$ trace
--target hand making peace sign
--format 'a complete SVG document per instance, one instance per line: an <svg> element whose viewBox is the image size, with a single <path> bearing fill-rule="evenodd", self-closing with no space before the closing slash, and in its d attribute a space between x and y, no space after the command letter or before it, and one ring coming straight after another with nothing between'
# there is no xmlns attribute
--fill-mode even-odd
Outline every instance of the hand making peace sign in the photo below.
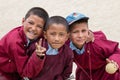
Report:
<svg viewBox="0 0 120 80"><path fill-rule="evenodd" d="M45 47L42 47L42 39L40 39L38 43L34 44L36 45L36 50L37 56L42 57L44 57L45 56L44 51L45 53L46 49Z"/></svg>

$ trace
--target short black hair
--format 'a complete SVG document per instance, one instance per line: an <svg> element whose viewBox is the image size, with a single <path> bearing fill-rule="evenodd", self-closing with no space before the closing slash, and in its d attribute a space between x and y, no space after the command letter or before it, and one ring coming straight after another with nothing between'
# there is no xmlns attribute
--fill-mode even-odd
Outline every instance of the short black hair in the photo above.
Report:
<svg viewBox="0 0 120 80"><path fill-rule="evenodd" d="M65 18L61 16L53 16L49 18L44 29L46 31L50 25L55 24L53 23L57 24L61 24L65 26L66 28L67 33L69 30L68 24Z"/></svg>
<svg viewBox="0 0 120 80"><path fill-rule="evenodd" d="M85 18L78 20L73 23L70 25L69 26L69 30L71 30L74 25L82 23L87 23L88 25L88 18Z"/></svg>
<svg viewBox="0 0 120 80"><path fill-rule="evenodd" d="M49 16L46 10L42 8L38 7L34 7L30 9L25 16L25 20L26 19L31 15L35 15L42 18L44 21L46 23L49 17Z"/></svg>

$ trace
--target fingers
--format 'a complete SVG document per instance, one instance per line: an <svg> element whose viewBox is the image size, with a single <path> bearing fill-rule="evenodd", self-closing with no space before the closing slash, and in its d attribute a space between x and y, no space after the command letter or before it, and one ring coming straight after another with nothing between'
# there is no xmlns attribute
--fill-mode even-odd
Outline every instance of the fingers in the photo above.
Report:
<svg viewBox="0 0 120 80"><path fill-rule="evenodd" d="M38 43L41 47L42 45L42 38L41 38Z"/></svg>
<svg viewBox="0 0 120 80"><path fill-rule="evenodd" d="M44 52L46 51L46 48L42 47L41 48L37 50L36 48L36 53L39 57L44 56L45 56Z"/></svg>
<svg viewBox="0 0 120 80"><path fill-rule="evenodd" d="M43 46L44 48L45 46L45 39L42 40Z"/></svg>
<svg viewBox="0 0 120 80"><path fill-rule="evenodd" d="M107 58L107 60L106 58L107 63L116 63L116 62Z"/></svg>
<svg viewBox="0 0 120 80"><path fill-rule="evenodd" d="M35 43L36 49L40 49L38 48L39 44L37 42Z"/></svg>
<svg viewBox="0 0 120 80"><path fill-rule="evenodd" d="M114 62L114 64L115 64L117 68L119 68L119 64L118 66L117 62Z"/></svg>
<svg viewBox="0 0 120 80"><path fill-rule="evenodd" d="M36 52L39 53L44 53L46 50L47 49L43 47L39 47L39 49L36 49Z"/></svg>
<svg viewBox="0 0 120 80"><path fill-rule="evenodd" d="M116 62L107 58L107 60L106 58L107 63L116 63Z"/></svg>
<svg viewBox="0 0 120 80"><path fill-rule="evenodd" d="M45 54L36 54L40 57L45 56Z"/></svg>
<svg viewBox="0 0 120 80"><path fill-rule="evenodd" d="M89 30L88 35L86 42L87 43L92 41L93 43L94 41L94 34L92 33L93 32Z"/></svg>
<svg viewBox="0 0 120 80"><path fill-rule="evenodd" d="M107 58L107 60L106 58L107 63L112 63L117 67L115 68L119 68L119 65L117 64L118 63L113 60L111 60Z"/></svg>
<svg viewBox="0 0 120 80"><path fill-rule="evenodd" d="M94 35L92 31L90 29L89 31L89 35L88 35L90 39L91 37L91 41L94 42Z"/></svg>
<svg viewBox="0 0 120 80"><path fill-rule="evenodd" d="M40 39L38 43L34 44L36 45L36 54L41 57L41 56L45 56L44 52L46 51L46 48L42 47L42 39Z"/></svg>
<svg viewBox="0 0 120 80"><path fill-rule="evenodd" d="M107 63L111 62L111 60L107 58L107 60L106 58Z"/></svg>
<svg viewBox="0 0 120 80"><path fill-rule="evenodd" d="M42 37L37 44L37 41L36 44L35 44L37 49L39 49L40 46L42 46Z"/></svg>
<svg viewBox="0 0 120 80"><path fill-rule="evenodd" d="M41 56L45 56L44 52L46 51L46 48L42 47L38 47L40 48L36 49L36 54L41 57Z"/></svg>

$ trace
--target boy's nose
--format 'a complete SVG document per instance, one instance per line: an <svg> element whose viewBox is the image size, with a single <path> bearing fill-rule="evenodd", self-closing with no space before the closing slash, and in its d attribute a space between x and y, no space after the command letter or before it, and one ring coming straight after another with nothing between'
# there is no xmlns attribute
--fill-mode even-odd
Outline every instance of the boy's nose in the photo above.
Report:
<svg viewBox="0 0 120 80"><path fill-rule="evenodd" d="M81 37L83 36L83 33L79 32L78 36Z"/></svg>
<svg viewBox="0 0 120 80"><path fill-rule="evenodd" d="M36 26L34 24L32 27L32 30L36 30Z"/></svg>
<svg viewBox="0 0 120 80"><path fill-rule="evenodd" d="M55 36L55 40L59 40L59 36Z"/></svg>

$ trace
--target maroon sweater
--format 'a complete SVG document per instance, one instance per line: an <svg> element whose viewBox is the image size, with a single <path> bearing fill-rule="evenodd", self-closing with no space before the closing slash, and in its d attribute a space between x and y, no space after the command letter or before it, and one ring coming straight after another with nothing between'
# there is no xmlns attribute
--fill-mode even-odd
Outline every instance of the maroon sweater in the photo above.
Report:
<svg viewBox="0 0 120 80"><path fill-rule="evenodd" d="M68 47L70 46L65 45L63 46L59 49L59 53L56 55L46 55L44 59L44 65L38 76L32 79L33 80L66 80L68 77L69 79L69 77L72 72L72 67L73 59L73 55L72 50ZM47 49L47 45L46 43L46 47Z"/></svg>
<svg viewBox="0 0 120 80"><path fill-rule="evenodd" d="M0 41L0 80L19 80L21 76L22 77L35 77L40 71L42 67L43 61L36 56L36 53L33 53L34 49L35 51L34 41L30 46L26 46L27 44L27 40L25 35L23 31L23 26L19 26L21 27L18 27L14 29L4 36ZM42 65L37 65L40 64Z"/></svg>
<svg viewBox="0 0 120 80"><path fill-rule="evenodd" d="M97 32L95 34L95 40L94 42L90 42L85 45L85 51L82 55L78 55L74 50L74 58L75 62L77 65L76 80L92 80L90 79L95 80L120 80L120 68L119 69L115 74L111 74L111 75L105 72L105 67L107 63L106 62L106 58L108 58L117 62L119 66L120 67L120 50L118 46L118 43L116 42L111 41L107 40L106 39L103 34L103 36L102 37L101 33Z"/></svg>

